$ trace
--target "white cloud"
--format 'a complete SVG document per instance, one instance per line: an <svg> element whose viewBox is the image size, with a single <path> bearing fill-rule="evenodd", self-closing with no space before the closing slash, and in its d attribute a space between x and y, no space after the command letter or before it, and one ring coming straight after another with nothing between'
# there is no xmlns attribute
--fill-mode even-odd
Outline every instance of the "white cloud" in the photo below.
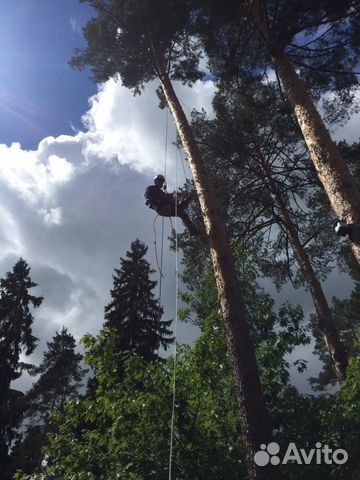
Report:
<svg viewBox="0 0 360 480"><path fill-rule="evenodd" d="M51 198L57 186L62 183L69 181L74 172L74 166L64 158L54 155L49 155L45 158L41 158L41 154L43 150L43 146L37 151L32 151L22 150L20 143L14 143L9 147L3 144L0 145L0 154L1 158L0 167L0 174L2 179L9 187L15 191L26 201L36 204Z"/></svg>
<svg viewBox="0 0 360 480"><path fill-rule="evenodd" d="M100 88L98 94L90 99L89 111L84 115L85 130L69 135L51 136L44 138L35 150L24 150L19 143L0 146L0 219L2 226L0 233L0 276L10 269L21 255L32 266L32 276L38 284L37 293L45 297L43 305L37 313L33 332L41 338L41 343L35 354L35 362L39 361L46 342L65 324L78 340L87 330L95 334L103 323L103 307L109 300L113 269L119 267L119 256L125 256L131 241L139 238L149 245L148 258L156 267L153 230L154 212L144 205L143 191L155 172L163 171L164 165L166 113L158 108L158 99L155 93L156 83L149 85L141 96L134 97L132 93L117 83L109 81ZM212 82L198 82L193 89L180 85L175 86L184 105L199 108L210 108L215 87ZM174 317L175 292L174 255L165 246L163 296L167 318ZM170 185L175 173L175 149L171 144L175 139L175 130L169 115L168 174ZM179 330L185 339L193 336L194 332L187 327ZM170 233L170 224L165 223L165 240ZM160 240L160 221L156 226L158 243Z"/></svg>
<svg viewBox="0 0 360 480"><path fill-rule="evenodd" d="M37 157L36 152L22 150L20 144L14 142L9 148L5 145L0 145L0 154L1 158L0 167L0 173L2 180L6 182L11 188L21 194L24 199L33 203L37 201L39 196L45 195L48 191L48 183L46 180L46 165L39 162Z"/></svg>
<svg viewBox="0 0 360 480"><path fill-rule="evenodd" d="M55 155L50 155L48 158L48 163L47 168L50 175L50 180L55 183L60 183L69 181L74 173L74 166L64 158L59 157Z"/></svg>
<svg viewBox="0 0 360 480"><path fill-rule="evenodd" d="M58 225L61 223L61 214L62 212L60 207L56 207L47 209L44 208L39 211L43 218L45 223L49 225L53 224Z"/></svg>
<svg viewBox="0 0 360 480"><path fill-rule="evenodd" d="M21 255L23 251L23 246L18 225L14 217L7 209L0 205L0 225L1 223L0 237L1 253L4 257L10 254L14 253L18 253L18 255Z"/></svg>
<svg viewBox="0 0 360 480"><path fill-rule="evenodd" d="M56 137L46 137L40 142L37 150L23 150L18 142L9 146L0 144L0 174L2 179L25 200L35 204L50 202L56 197L56 191L72 179L74 175L83 172L96 162L117 160L121 165L127 165L140 172L150 171L155 172L163 168L165 137L166 112L158 109L158 99L155 92L158 83L154 82L147 87L142 95L134 97L130 91L111 79L100 88L98 94L89 99L90 109L82 118L88 131ZM192 89L180 84L176 86L180 100L183 102L185 113L189 115L191 111L187 106L198 109L203 108L211 113L211 101L216 88L212 81L203 82L197 81ZM170 117L169 122L169 147L175 138L175 130ZM170 177L174 177L174 165L170 165L168 172Z"/></svg>
<svg viewBox="0 0 360 480"><path fill-rule="evenodd" d="M100 156L105 159L117 159L120 164L129 165L142 173L149 169L155 172L163 168L164 151L165 147L166 111L161 111L158 107L159 101L155 92L158 85L155 81L147 87L141 96L133 96L133 93L111 79L103 85L98 94L90 98L90 110L84 115L83 120L89 130L89 137L93 140L88 144L86 154ZM183 107L186 114L190 115L190 110L187 106L198 109L204 108L208 113L212 111L211 102L216 89L212 81L203 82L197 81L191 89L178 83L176 87L179 98L183 103ZM175 139L175 131L170 117L170 142ZM174 168L170 168L169 174L174 176Z"/></svg>
<svg viewBox="0 0 360 480"><path fill-rule="evenodd" d="M71 28L75 33L80 34L82 33L82 29L79 20L75 17L71 16L69 20L70 26Z"/></svg>

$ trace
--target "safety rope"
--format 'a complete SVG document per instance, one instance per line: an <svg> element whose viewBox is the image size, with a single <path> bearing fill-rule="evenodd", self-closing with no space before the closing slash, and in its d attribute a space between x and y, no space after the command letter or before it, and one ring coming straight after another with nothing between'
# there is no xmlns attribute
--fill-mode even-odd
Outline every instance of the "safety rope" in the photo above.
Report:
<svg viewBox="0 0 360 480"><path fill-rule="evenodd" d="M175 313L174 336L173 367L172 392L172 404L171 419L170 438L169 461L169 474L168 479L171 480L172 478L172 470L173 450L174 428L175 413L176 393L176 376L177 354L177 337L178 315L179 280L178 263L178 250L177 227L177 191L178 187L177 170L178 156L176 153L175 178L175 246L175 276L176 280L175 293Z"/></svg>
<svg viewBox="0 0 360 480"><path fill-rule="evenodd" d="M159 299L160 309L161 307L162 284L163 273L162 275L163 267L163 260L164 238L164 218L162 215L161 237L161 242L160 265L160 269L159 292ZM166 115L165 136L165 140L164 163L164 176L166 182L167 168L167 161L168 139L168 109L166 109ZM160 325L160 318L159 320L159 327ZM160 332L157 333L160 334Z"/></svg>
<svg viewBox="0 0 360 480"><path fill-rule="evenodd" d="M175 405L176 407L176 376L177 354L177 338L178 316L179 279L178 264L178 245L177 228L178 198L178 150L176 150L175 175L175 228L174 230L171 218L169 216L171 229L175 231L175 303L174 341L173 358L172 396L171 419L170 435L169 458L169 474L168 479L172 480L173 453L174 441ZM156 232L155 223L159 215L157 215L153 223L153 227L155 239L155 255L159 273L159 309L158 332L159 340L157 352L157 357L159 358L160 341L161 299L162 291L163 265L164 233L164 217L162 217L161 242L160 263L159 263L157 251ZM166 180L167 166L168 134L168 109L167 112L166 118L165 139L164 172L164 176ZM186 181L186 174L182 155L181 160L185 179Z"/></svg>
<svg viewBox="0 0 360 480"><path fill-rule="evenodd" d="M155 228L156 221L159 216L160 215L156 215L156 216L153 223L154 243L155 256L158 269L158 270L160 274L160 283L163 276L162 269L162 256L161 259L161 264L160 266L158 256L157 249L157 245L156 226ZM159 288L159 297L161 297L161 288Z"/></svg>
<svg viewBox="0 0 360 480"><path fill-rule="evenodd" d="M160 269L159 294L159 298L160 307L161 309L161 304L162 284L162 280L163 274L162 276L163 266L163 260L164 238L164 218L162 215L161 237L161 244L160 265ZM168 109L166 109L166 115L165 136L165 140L164 163L164 176L166 182L167 168L167 161L168 139ZM159 331L158 334L160 333Z"/></svg>
<svg viewBox="0 0 360 480"><path fill-rule="evenodd" d="M159 215L157 215L154 220L153 225L154 235L155 255L158 269L159 273L159 293L158 297L159 301L159 312L158 317L157 330L158 344L156 354L159 361L160 359L159 355L160 349L160 333L161 311L162 286L163 270L163 261L164 239L164 217L162 216L161 236L160 257L160 265L158 258L157 249L156 232L155 223ZM165 133L165 137L164 160L164 176L166 180L167 166L167 161L168 139L168 108L166 112Z"/></svg>

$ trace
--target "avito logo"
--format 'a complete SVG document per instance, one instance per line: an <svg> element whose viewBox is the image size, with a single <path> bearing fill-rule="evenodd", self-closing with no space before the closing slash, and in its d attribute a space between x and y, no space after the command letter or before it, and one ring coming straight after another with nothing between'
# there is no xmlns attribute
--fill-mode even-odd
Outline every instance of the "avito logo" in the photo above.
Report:
<svg viewBox="0 0 360 480"><path fill-rule="evenodd" d="M348 458L348 453L343 449L332 450L328 445L322 445L320 441L315 444L316 448L313 448L307 451L302 448L298 449L295 443L290 443L281 461L279 454L280 452L280 446L276 442L272 442L267 445L262 443L260 446L260 450L255 454L254 459L255 464L259 466L265 466L270 463L273 465L286 464L289 462L293 462L299 464L308 464L312 463L321 464L334 464L341 465L347 462Z"/></svg>

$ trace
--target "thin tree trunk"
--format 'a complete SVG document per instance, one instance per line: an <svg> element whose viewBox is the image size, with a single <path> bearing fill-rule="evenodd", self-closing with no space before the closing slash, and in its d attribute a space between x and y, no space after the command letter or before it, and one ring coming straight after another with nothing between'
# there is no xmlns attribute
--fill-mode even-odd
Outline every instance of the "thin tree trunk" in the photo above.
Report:
<svg viewBox="0 0 360 480"><path fill-rule="evenodd" d="M186 154L188 159L200 204L206 231L210 244L211 254L227 341L227 346L231 361L235 380L236 391L242 429L244 436L250 478L258 480L271 480L279 477L276 467L271 465L259 467L254 463L254 454L258 451L261 444L271 442L272 432L270 419L265 402L261 386L254 349L251 341L239 284L236 273L233 255L226 235L224 222L200 152L188 122L176 95L170 80L166 74L162 74L160 78L167 103L172 114Z"/></svg>
<svg viewBox="0 0 360 480"><path fill-rule="evenodd" d="M285 229L302 273L310 291L314 304L318 320L318 325L330 355L335 373L339 381L343 380L346 376L346 372L348 364L348 359L347 354L340 340L338 332L333 319L332 313L328 304L320 283L312 267L311 262L305 250L302 245L295 225L288 211L277 186L271 174L263 162L259 159L264 181L269 189L271 194L280 219Z"/></svg>
<svg viewBox="0 0 360 480"><path fill-rule="evenodd" d="M308 92L304 83L297 74L286 54L280 49L272 37L268 27L263 5L258 0L250 1L250 6L254 20L263 37L272 57L273 63L279 77L285 88L286 94L295 114L319 178L326 192L332 207L339 220L343 220L346 224L351 225L350 245L356 259L360 264L360 193L345 161L329 133Z"/></svg>

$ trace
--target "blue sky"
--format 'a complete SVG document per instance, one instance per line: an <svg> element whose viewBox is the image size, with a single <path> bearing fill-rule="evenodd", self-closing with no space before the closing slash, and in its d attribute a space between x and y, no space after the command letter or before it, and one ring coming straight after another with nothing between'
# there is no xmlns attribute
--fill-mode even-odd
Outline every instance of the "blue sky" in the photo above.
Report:
<svg viewBox="0 0 360 480"><path fill-rule="evenodd" d="M75 47L80 47L85 44L80 29L93 12L87 3L81 3L76 0L0 0L0 143L20 142L24 148L35 148L41 139L48 135L57 135L71 133L72 124L75 128L81 127L81 115L88 109L88 98L97 91L96 86L90 81L88 73L75 71L69 67L68 62Z"/></svg>

